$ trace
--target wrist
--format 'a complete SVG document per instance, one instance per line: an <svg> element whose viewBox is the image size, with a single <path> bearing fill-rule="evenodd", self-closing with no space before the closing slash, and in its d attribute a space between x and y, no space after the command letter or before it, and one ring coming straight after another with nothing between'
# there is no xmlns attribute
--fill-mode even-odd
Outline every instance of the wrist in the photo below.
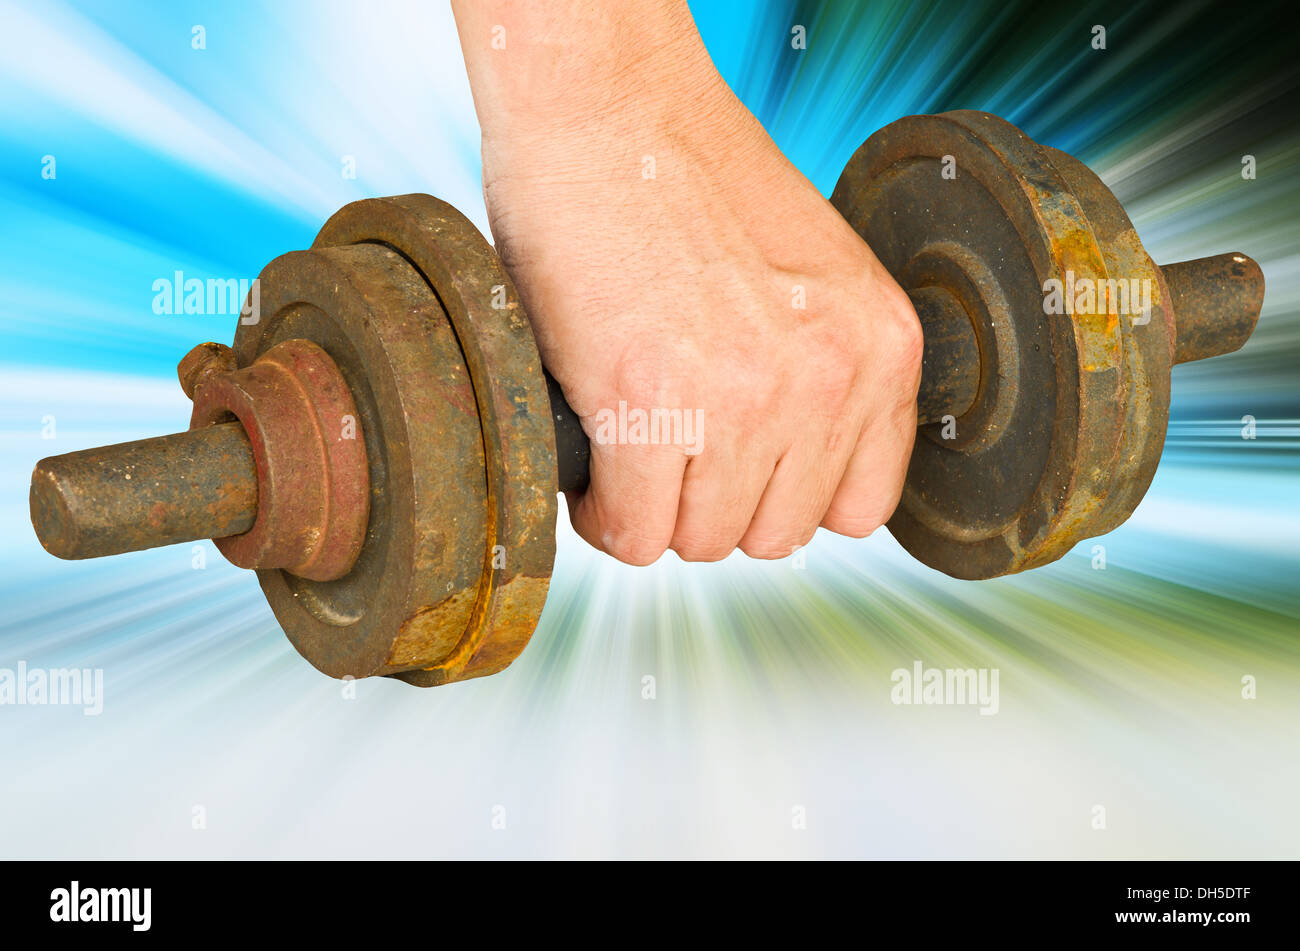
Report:
<svg viewBox="0 0 1300 951"><path fill-rule="evenodd" d="M731 96L701 42L684 1L663 0L613 12L577 5L518 4L505 0L495 3L476 0L464 12L457 6L457 19L485 149L521 152L547 148L560 138L618 136L631 132L693 125Z"/></svg>

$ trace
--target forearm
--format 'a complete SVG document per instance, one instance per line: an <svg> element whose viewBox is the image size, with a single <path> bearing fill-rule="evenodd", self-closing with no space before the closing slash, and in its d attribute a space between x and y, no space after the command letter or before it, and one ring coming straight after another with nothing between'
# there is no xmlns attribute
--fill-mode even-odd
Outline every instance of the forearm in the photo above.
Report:
<svg viewBox="0 0 1300 951"><path fill-rule="evenodd" d="M721 82L698 35L685 0L621 0L600 4L575 0L451 0L484 141L551 137L619 118L632 110L643 117L648 110L686 111L699 102L701 109Z"/></svg>

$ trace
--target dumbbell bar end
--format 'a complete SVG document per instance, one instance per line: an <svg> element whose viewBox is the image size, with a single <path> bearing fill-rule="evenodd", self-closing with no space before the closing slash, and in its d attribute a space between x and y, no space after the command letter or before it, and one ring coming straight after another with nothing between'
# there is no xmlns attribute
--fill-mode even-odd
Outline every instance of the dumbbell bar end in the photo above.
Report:
<svg viewBox="0 0 1300 951"><path fill-rule="evenodd" d="M188 541L237 535L251 529L257 516L258 484L252 449L240 423L232 422L165 436L90 449L42 459L34 469L29 497L32 522L43 548L62 559L94 558Z"/></svg>
<svg viewBox="0 0 1300 951"><path fill-rule="evenodd" d="M1169 289L1176 330L1175 363L1183 363L1234 352L1242 347L1252 334L1260 314L1265 288L1264 276L1258 263L1244 254L1233 252L1160 266Z"/></svg>

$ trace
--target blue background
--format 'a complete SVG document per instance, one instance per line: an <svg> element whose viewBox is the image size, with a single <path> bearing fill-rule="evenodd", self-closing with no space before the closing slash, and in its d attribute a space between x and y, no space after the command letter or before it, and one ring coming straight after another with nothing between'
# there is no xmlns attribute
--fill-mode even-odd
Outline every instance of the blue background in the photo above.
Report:
<svg viewBox="0 0 1300 951"><path fill-rule="evenodd" d="M1262 262L1269 287L1259 331L1239 354L1176 369L1170 439L1152 490L1131 520L1105 539L1107 569L1092 570L1091 542L1052 567L991 583L956 583L911 561L885 533L861 543L822 534L806 551L807 569L734 557L718 565L623 567L581 545L565 525L549 605L529 650L503 675L425 692L385 680L358 683L355 700L296 656L276 626L252 575L228 566L207 542L83 563L60 563L40 550L27 519L30 466L42 456L183 429L189 416L174 364L198 340L230 340L233 317L156 315L153 281L173 276L253 278L274 255L306 246L331 212L354 198L427 190L455 204L484 230L476 123L450 12L438 3L0 3L0 667L102 667L105 709L0 706L0 856L768 855L773 856L1295 856L1300 840L1294 793L1300 782L1296 479L1300 447L1297 63L1281 5L1076 4L1059 11L1029 3L692 3L717 67L793 160L825 194L864 137L900 115L971 107L995 112L1089 164L1114 189L1158 262L1240 249ZM890 704L890 671L913 664L1000 668L1001 712ZM791 50L791 25L807 26L808 49ZM1096 23L1107 26L1107 50L1089 46ZM1242 699L1242 676L1257 678L1258 699ZM1257 439L1240 438L1245 414L1257 418ZM1241 178L1244 154L1257 159L1257 179ZM193 25L206 28L206 49L191 47ZM643 677L655 677L656 699L643 699Z"/></svg>

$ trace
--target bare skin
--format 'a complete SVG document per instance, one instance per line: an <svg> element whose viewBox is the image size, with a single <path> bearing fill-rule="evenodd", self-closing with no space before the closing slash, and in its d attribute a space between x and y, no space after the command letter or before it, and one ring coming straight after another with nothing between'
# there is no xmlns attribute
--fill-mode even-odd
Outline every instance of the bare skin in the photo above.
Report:
<svg viewBox="0 0 1300 951"><path fill-rule="evenodd" d="M909 300L861 239L785 157L715 71L683 0L644 0L599 5L518 0L452 0L482 133L484 190L494 239L530 318L545 362L593 439L590 489L569 501L573 526L586 541L624 562L649 565L671 547L684 560L718 561L737 548L756 558L784 558L809 541L818 527L860 538L886 522L899 499L915 430L915 400L920 376L921 330ZM609 442L598 426L622 401L630 408L699 411L699 445Z"/></svg>

